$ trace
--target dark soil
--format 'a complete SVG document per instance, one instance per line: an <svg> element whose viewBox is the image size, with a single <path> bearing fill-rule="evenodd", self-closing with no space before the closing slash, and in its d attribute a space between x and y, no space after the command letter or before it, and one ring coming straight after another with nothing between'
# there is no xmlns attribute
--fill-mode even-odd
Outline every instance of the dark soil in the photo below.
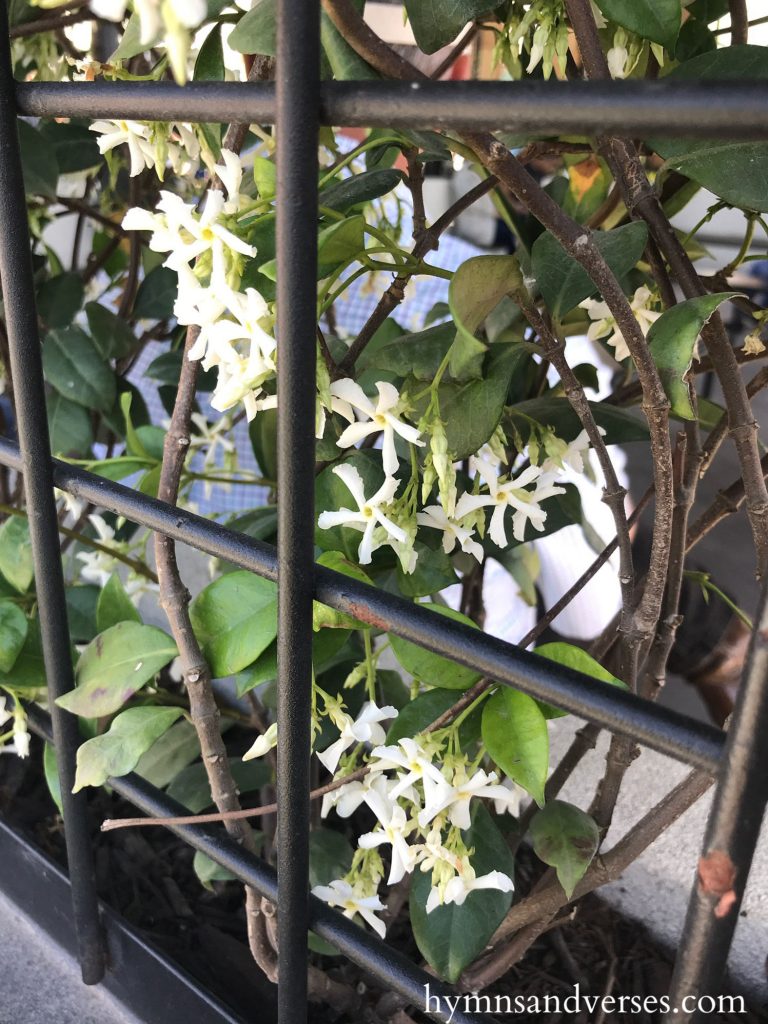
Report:
<svg viewBox="0 0 768 1024"><path fill-rule="evenodd" d="M193 851L165 830L159 828L94 834L99 895L147 938L247 1020L253 1020L256 1006L259 1021L269 1020L271 1007L276 1009L275 990L254 966L247 946L242 890L236 882L217 882L211 892L202 887L192 868ZM525 997L527 1013L495 1014L498 1020L524 1020L533 1024L655 1024L661 1015L649 1012L617 1012L606 1013L574 1012L572 1003L557 1011L544 997L571 996L577 983L582 995L646 998L666 995L672 971L672 956L652 939L642 924L626 919L594 896L582 901L576 914L538 938L524 959L488 991L496 1010L496 996ZM0 814L55 861L64 863L63 831L40 770L40 748L35 740L30 759L0 758ZM414 1007L396 1017L391 994L383 992L374 980L341 958L324 957L318 962L334 976L363 991L364 1006L354 1020L382 1024L388 1019L400 1024L428 1019ZM92 796L93 821L133 814L131 806L101 789ZM402 916L389 928L388 941L419 963L419 955ZM705 1019L726 1024L768 1024L768 1013L753 1006L744 1014L711 1014ZM541 866L524 847L518 855L518 888L524 891L536 878ZM310 1015L311 1024L346 1024L346 1019L317 1006ZM539 997L540 1011L535 1012L534 996Z"/></svg>

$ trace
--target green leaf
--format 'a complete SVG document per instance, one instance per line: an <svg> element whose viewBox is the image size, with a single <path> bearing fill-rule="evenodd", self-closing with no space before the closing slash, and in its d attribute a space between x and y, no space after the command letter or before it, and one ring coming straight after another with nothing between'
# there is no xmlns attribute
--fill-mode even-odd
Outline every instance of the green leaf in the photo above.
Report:
<svg viewBox="0 0 768 1024"><path fill-rule="evenodd" d="M242 53L277 56L276 1L272 0L255 0L253 6L240 20L228 38L228 43L231 48Z"/></svg>
<svg viewBox="0 0 768 1024"><path fill-rule="evenodd" d="M126 61L152 48L159 39L152 40L148 43L142 43L141 38L141 23L138 15L135 11L130 16L117 48L110 57L110 62Z"/></svg>
<svg viewBox="0 0 768 1024"><path fill-rule="evenodd" d="M372 201L389 193L405 178L401 171L392 169L380 169L356 174L323 188L319 194L319 205L340 212L344 212L351 207Z"/></svg>
<svg viewBox="0 0 768 1024"><path fill-rule="evenodd" d="M310 857L309 880L310 886L327 885L332 881L342 877L350 870L354 852L348 840L341 834L329 828L322 827L313 830L309 837L309 851Z"/></svg>
<svg viewBox="0 0 768 1024"><path fill-rule="evenodd" d="M152 706L129 709L115 717L107 733L88 740L80 746L77 752L76 778L73 793L87 786L100 786L110 778L122 776L132 771L141 757L172 724L182 713L182 709Z"/></svg>
<svg viewBox="0 0 768 1024"><path fill-rule="evenodd" d="M661 138L648 140L648 145L661 155L670 166L733 205L749 210L768 211L768 141L746 141ZM768 78L768 50L765 46L745 45L718 49L697 56L676 67L664 81L712 80L716 81L761 80Z"/></svg>
<svg viewBox="0 0 768 1024"><path fill-rule="evenodd" d="M212 889L211 881L229 881L235 879L235 875L214 861L200 850L195 852L193 860L193 869L202 885L208 889ZM262 833L252 830L254 838L261 839Z"/></svg>
<svg viewBox="0 0 768 1024"><path fill-rule="evenodd" d="M11 601L4 600L0 602L0 672L10 673L25 643L28 631L28 623L26 617L19 607Z"/></svg>
<svg viewBox="0 0 768 1024"><path fill-rule="evenodd" d="M435 595L458 580L450 557L439 547L432 549L418 539L413 545L418 557L413 573L404 573L398 560L395 570L398 588L403 596L414 598Z"/></svg>
<svg viewBox="0 0 768 1024"><path fill-rule="evenodd" d="M257 155L254 159L253 168L254 179L260 198L272 199L275 196L277 188L277 180L276 165L274 161Z"/></svg>
<svg viewBox="0 0 768 1024"><path fill-rule="evenodd" d="M102 159L98 148L97 137L90 129L87 122L71 121L67 123L51 120L44 120L38 126L38 130L44 138L49 148L47 152L53 152L60 174L70 174L98 167Z"/></svg>
<svg viewBox="0 0 768 1024"><path fill-rule="evenodd" d="M60 780L59 777L56 751L54 746L46 742L44 745L43 760L44 773L47 786L50 794L59 811L63 816L63 809Z"/></svg>
<svg viewBox="0 0 768 1024"><path fill-rule="evenodd" d="M130 354L136 344L136 338L127 323L111 311L97 302L90 302L85 305L85 310L92 339L103 359L120 359Z"/></svg>
<svg viewBox="0 0 768 1024"><path fill-rule="evenodd" d="M597 5L606 17L632 32L658 43L673 52L680 30L682 17L681 0L596 0Z"/></svg>
<svg viewBox="0 0 768 1024"><path fill-rule="evenodd" d="M494 890L478 890L470 892L462 905L451 904L439 906L427 915L426 904L431 887L431 872L414 871L409 906L414 937L421 953L437 973L450 982L456 982L465 968L482 952L511 905L512 894ZM495 870L514 877L514 862L509 847L485 806L477 801L471 827L462 833L466 845L474 850L471 861L478 877Z"/></svg>
<svg viewBox="0 0 768 1024"><path fill-rule="evenodd" d="M513 256L478 256L465 261L456 271L449 285L449 306L457 328L457 337L452 348L449 367L451 376L458 380L481 376L483 359L488 346L475 337L486 318L510 290L522 284L522 279L517 258Z"/></svg>
<svg viewBox="0 0 768 1024"><path fill-rule="evenodd" d="M461 460L477 452L492 435L502 416L511 380L515 372L528 359L528 352L520 345L497 343L491 346L484 362L483 378L479 380L474 379L466 383L444 382L438 387L438 397L441 417L445 423L448 448L455 460ZM430 400L428 395L414 402L417 414L422 414Z"/></svg>
<svg viewBox="0 0 768 1024"><path fill-rule="evenodd" d="M178 654L174 641L160 629L125 620L113 626L97 636L82 653L76 668L76 688L57 699L56 704L82 717L97 718L112 714L153 678L162 668Z"/></svg>
<svg viewBox="0 0 768 1024"><path fill-rule="evenodd" d="M335 223L321 230L318 237L318 279L324 278L340 265L350 262L362 252L365 246L364 220L363 216L352 216Z"/></svg>
<svg viewBox="0 0 768 1024"><path fill-rule="evenodd" d="M0 670L0 684L17 689L36 689L46 687L46 677L39 623L37 619L28 620L28 630L22 649L18 654L11 669L7 672Z"/></svg>
<svg viewBox="0 0 768 1024"><path fill-rule="evenodd" d="M490 11L496 6L492 0L405 0L405 6L411 26L419 48L427 54L431 54L452 42L469 22Z"/></svg>
<svg viewBox="0 0 768 1024"><path fill-rule="evenodd" d="M548 232L544 232L535 241L531 251L532 271L551 315L558 320L584 300L595 294L598 290L582 266L568 255L554 236ZM639 221L608 231L597 231L592 233L592 238L611 270L620 278L633 268L642 255L647 239L647 227Z"/></svg>
<svg viewBox="0 0 768 1024"><path fill-rule="evenodd" d="M176 273L170 269L162 266L158 266L148 273L139 286L132 314L139 319L150 319L165 320L170 318L173 314L173 309L178 289L178 279Z"/></svg>
<svg viewBox="0 0 768 1024"><path fill-rule="evenodd" d="M103 359L91 338L78 328L73 326L50 331L46 336L43 348L43 364L46 380L64 397L85 407L108 413L114 404L116 395L116 380L113 372Z"/></svg>
<svg viewBox="0 0 768 1024"><path fill-rule="evenodd" d="M408 702L399 712L397 717L392 723L387 734L387 744L393 744L405 737L413 737L425 729L456 702L457 696L452 691L443 689L433 689L420 694L414 699ZM464 720L459 728L460 745L463 750L480 738L480 708Z"/></svg>
<svg viewBox="0 0 768 1024"><path fill-rule="evenodd" d="M378 348L371 358L370 365L403 376L408 373L417 380L430 381L434 378L443 359L456 338L456 325L450 321L419 332L402 335Z"/></svg>
<svg viewBox="0 0 768 1024"><path fill-rule="evenodd" d="M99 595L96 607L96 623L98 632L102 633L121 622L125 621L142 622L139 613L131 601L117 573L113 573L110 577Z"/></svg>
<svg viewBox="0 0 768 1024"><path fill-rule="evenodd" d="M600 838L599 830L593 819L578 807L559 800L552 800L532 818L530 829L534 851L543 862L556 869L557 876L569 901L576 886L584 875L598 849Z"/></svg>
<svg viewBox="0 0 768 1024"><path fill-rule="evenodd" d="M526 441L531 428L530 418L543 426L551 427L560 438L568 442L573 441L583 428L579 419L566 398L545 396L518 403L508 409L507 414ZM597 424L605 430L604 442L608 445L648 440L648 429L646 423L632 410L595 402L589 404Z"/></svg>
<svg viewBox="0 0 768 1024"><path fill-rule="evenodd" d="M277 604L275 584L246 571L239 571L224 575L205 588L190 605L191 622L214 677L224 677L241 671L251 664L274 640L277 630Z"/></svg>
<svg viewBox="0 0 768 1024"><path fill-rule="evenodd" d="M277 409L267 409L259 413L251 422L248 427L249 437L257 464L264 478L273 481L277 480Z"/></svg>
<svg viewBox="0 0 768 1024"><path fill-rule="evenodd" d="M167 795L180 803L192 813L196 814L213 805L214 801L212 797L205 766L202 762L197 762L184 768L168 786ZM230 772L240 793L251 792L267 784L270 780L270 770L267 764L261 760L243 761L240 757L228 759Z"/></svg>
<svg viewBox="0 0 768 1024"><path fill-rule="evenodd" d="M195 728L187 719L182 719L171 726L141 757L134 770L156 788L163 788L170 784L186 766L200 756L200 748Z"/></svg>
<svg viewBox="0 0 768 1024"><path fill-rule="evenodd" d="M34 572L31 542L28 522L25 517L11 516L0 528L0 573L19 593L25 593L33 582Z"/></svg>
<svg viewBox="0 0 768 1024"><path fill-rule="evenodd" d="M85 456L89 452L94 439L92 423L86 408L64 397L57 391L50 391L46 397L49 431L52 454L78 457Z"/></svg>
<svg viewBox="0 0 768 1024"><path fill-rule="evenodd" d="M37 194L50 198L55 197L58 182L59 170L55 156L39 131L25 121L18 119L17 124L25 188L28 194Z"/></svg>
<svg viewBox="0 0 768 1024"><path fill-rule="evenodd" d="M193 77L195 81L223 81L225 77L225 68L221 35L221 24L216 24L211 29L200 47L195 63Z"/></svg>
<svg viewBox="0 0 768 1024"><path fill-rule="evenodd" d="M84 295L84 287L80 275L73 272L65 272L51 278L40 287L36 297L38 315L48 328L59 328L68 326L82 306Z"/></svg>
<svg viewBox="0 0 768 1024"><path fill-rule="evenodd" d="M670 401L672 412L684 420L695 420L695 415L690 396L690 385L686 378L692 362L695 343L706 323L721 304L739 294L734 292L721 292L686 300L666 310L654 323L648 333L647 340L651 354L658 369L664 389Z"/></svg>
<svg viewBox="0 0 768 1024"><path fill-rule="evenodd" d="M380 77L377 73L346 41L338 31L326 13L321 11L321 42L333 76L337 80L357 81L370 80L375 80ZM365 5L365 0L355 0L355 6L361 15Z"/></svg>
<svg viewBox="0 0 768 1024"><path fill-rule="evenodd" d="M70 636L73 643L89 643L95 636L98 631L96 627L96 607L100 592L99 587L93 584L68 587L65 593Z"/></svg>
<svg viewBox="0 0 768 1024"><path fill-rule="evenodd" d="M480 678L480 673L431 652L393 634L388 634L394 653L400 665L415 678L432 686L450 690L465 690ZM442 605L426 603L420 606L470 627L477 628L476 624L464 614Z"/></svg>
<svg viewBox="0 0 768 1024"><path fill-rule="evenodd" d="M482 721L482 737L490 756L504 773L524 788L540 806L544 804L544 788L547 781L549 753L549 739L546 719L535 700L529 696L503 686L485 704Z"/></svg>
<svg viewBox="0 0 768 1024"><path fill-rule="evenodd" d="M535 648L536 654L579 672L623 689L628 689L626 684L609 672L589 654L580 648L565 642L551 642ZM562 717L569 713L539 701L539 705L547 719Z"/></svg>

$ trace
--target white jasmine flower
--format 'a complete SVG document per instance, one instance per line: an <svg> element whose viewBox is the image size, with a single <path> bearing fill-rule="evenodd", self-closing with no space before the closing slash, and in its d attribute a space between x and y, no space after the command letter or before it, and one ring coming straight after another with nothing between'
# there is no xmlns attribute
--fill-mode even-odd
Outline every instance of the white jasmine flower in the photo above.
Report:
<svg viewBox="0 0 768 1024"><path fill-rule="evenodd" d="M387 476L394 476L399 466L395 448L394 434L398 434L406 440L419 446L425 446L418 430L398 417L395 412L400 400L399 392L392 384L385 382L376 382L379 398L375 406L359 385L348 377L331 383L331 393L355 408L367 418L347 427L337 441L338 447L347 448L358 443L370 434L382 431L383 468Z"/></svg>
<svg viewBox="0 0 768 1024"><path fill-rule="evenodd" d="M399 482L393 477L388 477L374 495L369 500L365 497L363 481L357 469L349 465L341 465L333 468L333 472L344 482L358 506L355 510L344 507L336 511L324 511L318 518L319 529L329 529L336 526L346 526L362 531L364 535L358 548L358 559L361 565L369 564L374 550L382 544L374 542L374 531L380 526L387 536L403 543L408 539L406 533L382 512L381 507L391 503Z"/></svg>
<svg viewBox="0 0 768 1024"><path fill-rule="evenodd" d="M362 849L370 849L384 845L392 845L391 866L387 884L393 885L402 880L405 874L412 871L416 861L416 850L407 844L407 835L414 829L414 823L409 821L402 807L392 799L388 781L380 776L366 794L365 802L371 809L379 822L380 828L360 836L358 846Z"/></svg>
<svg viewBox="0 0 768 1024"><path fill-rule="evenodd" d="M356 719L343 712L336 712L331 716L340 729L340 737L324 751L318 753L317 757L331 774L335 772L342 754L350 747L358 743L370 742L378 744L383 742L385 734L380 722L397 716L397 710L392 706L378 707L373 701L368 701L363 706Z"/></svg>
<svg viewBox="0 0 768 1024"><path fill-rule="evenodd" d="M264 756L277 745L277 723L272 723L263 734L258 737L254 743L244 755L241 760L245 761Z"/></svg>
<svg viewBox="0 0 768 1024"><path fill-rule="evenodd" d="M499 795L493 798L494 809L497 815L508 813L516 816L520 813L521 801L526 792L510 778L506 777L500 782L500 786L508 791L508 795L505 797Z"/></svg>
<svg viewBox="0 0 768 1024"><path fill-rule="evenodd" d="M81 577L84 582L96 584L103 588L115 569L115 560L113 556L100 550L90 550L77 553L76 558L84 564L81 570ZM115 532L106 522L100 514L89 514L88 519L97 534L98 541L103 544L111 544L114 540Z"/></svg>
<svg viewBox="0 0 768 1024"><path fill-rule="evenodd" d="M619 329L607 303L592 299L588 299L580 304L580 308L586 309L592 322L587 335L590 340L605 338L607 343L615 349L614 357L619 363L630 356L630 351L624 338ZM649 308L653 298L652 294L646 286L642 286L636 290L630 304L644 336L648 333L652 324L661 316L660 312Z"/></svg>
<svg viewBox="0 0 768 1024"><path fill-rule="evenodd" d="M543 530L547 514L540 506L541 502L552 496L564 493L564 489L551 483L552 476L542 472L540 467L530 466L517 477L503 481L493 472L483 472L482 463L478 463L481 475L489 488L489 495L464 493L457 503L455 512L457 520L481 507L494 506L489 528L489 535L501 549L508 545L504 520L507 507L513 507L513 535L518 542L523 542L528 521L538 531ZM535 491L527 490L530 484L535 484Z"/></svg>
<svg viewBox="0 0 768 1024"><path fill-rule="evenodd" d="M504 892L511 892L515 888L512 879L502 872L495 870L477 878L474 870L469 863L465 862L463 873L459 873L446 884L444 894L444 904L453 903L462 906L470 892L486 889L495 889Z"/></svg>
<svg viewBox="0 0 768 1024"><path fill-rule="evenodd" d="M6 696L0 696L0 727L4 726L13 717L12 712L9 712L6 708Z"/></svg>
<svg viewBox="0 0 768 1024"><path fill-rule="evenodd" d="M119 145L128 144L130 158L130 176L136 176L146 168L154 168L157 160L156 148L149 140L149 127L139 122L127 120L97 120L90 126L90 130L101 134L97 141L100 153L104 154Z"/></svg>
<svg viewBox="0 0 768 1024"><path fill-rule="evenodd" d="M321 817L325 818L331 809L335 809L340 818L349 818L365 801L366 796L377 775L370 771L360 780L354 780L328 793L324 794L321 807Z"/></svg>
<svg viewBox="0 0 768 1024"><path fill-rule="evenodd" d="M423 785L427 801L440 801L450 787L442 774L422 748L413 738L404 737L395 745L377 747L371 752L375 762L375 769L379 771L398 770L398 781L390 791L390 799L406 796L413 786L420 781Z"/></svg>
<svg viewBox="0 0 768 1024"><path fill-rule="evenodd" d="M386 929L385 923L375 916L375 911L382 911L386 909L377 895L366 896L359 893L345 879L333 880L328 886L315 886L311 892L330 906L342 909L345 916L351 918L358 914L371 926L382 939L385 935Z"/></svg>
<svg viewBox="0 0 768 1024"><path fill-rule="evenodd" d="M29 756L29 751L31 736L27 728L26 715L18 708L14 715L13 742L16 754L21 758L25 758Z"/></svg>
<svg viewBox="0 0 768 1024"><path fill-rule="evenodd" d="M483 562L484 552L481 545L473 539L474 534L473 530L461 526L459 522L447 516L441 505L432 505L424 508L423 512L417 513L416 520L419 525L443 531L442 546L445 553L450 554L458 543L461 550L475 557L478 562Z"/></svg>
<svg viewBox="0 0 768 1024"><path fill-rule="evenodd" d="M509 800L509 791L503 786L497 784L497 776L493 772L489 774L483 770L479 770L470 778L462 771L457 772L452 785L444 787L434 798L425 802L424 809L419 813L418 820L420 827L424 828L439 814L445 812L451 824L463 830L469 828L471 823L470 802L473 798L487 798Z"/></svg>

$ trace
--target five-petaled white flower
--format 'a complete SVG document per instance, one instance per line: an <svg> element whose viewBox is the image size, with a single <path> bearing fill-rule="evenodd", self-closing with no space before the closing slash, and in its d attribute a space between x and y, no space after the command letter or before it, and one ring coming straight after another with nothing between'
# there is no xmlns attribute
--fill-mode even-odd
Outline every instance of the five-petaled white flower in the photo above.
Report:
<svg viewBox="0 0 768 1024"><path fill-rule="evenodd" d="M366 499L362 477L355 467L347 465L333 467L333 471L344 483L359 507L355 510L344 507L336 511L323 511L318 519L319 529L328 529L338 526L346 526L362 531L363 535L358 551L358 560L361 565L370 564L373 552L382 544L374 542L374 531L380 526L388 536L401 543L405 542L407 538L406 532L384 514L381 508L391 502L398 487L398 481L393 477L387 477L379 489L370 498Z"/></svg>
<svg viewBox="0 0 768 1024"><path fill-rule="evenodd" d="M363 706L356 719L343 712L337 712L333 719L340 726L340 737L325 750L318 753L317 757L331 774L335 772L341 757L345 750L357 743L370 742L376 744L383 742L385 734L380 722L397 716L397 710L392 706L378 707L373 701L368 701Z"/></svg>
<svg viewBox="0 0 768 1024"><path fill-rule="evenodd" d="M605 338L607 343L615 349L614 358L620 362L630 356L630 350L619 328L607 303L592 299L588 299L580 304L580 308L586 309L592 322L586 334L590 340ZM649 308L653 298L652 294L646 286L641 286L636 291L630 303L633 312L645 337L653 323L661 316L660 312Z"/></svg>
<svg viewBox="0 0 768 1024"><path fill-rule="evenodd" d="M395 745L377 747L372 751L373 765L377 771L386 771L394 769L398 771L398 781L389 793L391 799L396 799L400 796L408 796L414 785L420 781L423 785L427 802L439 801L449 789L448 784L441 772L417 742L410 737L404 737Z"/></svg>
<svg viewBox="0 0 768 1024"><path fill-rule="evenodd" d="M131 177L138 175L146 168L153 168L156 164L156 148L149 139L149 129L147 125L140 122L128 120L99 120L91 123L90 130L101 134L97 141L100 153L104 154L119 145L127 144L129 149Z"/></svg>
<svg viewBox="0 0 768 1024"><path fill-rule="evenodd" d="M328 886L315 886L311 892L330 906L342 909L345 916L351 918L358 914L374 929L381 938L385 937L386 929L385 923L375 916L375 911L383 911L385 908L377 894L367 896L363 895L345 880L341 879L332 881Z"/></svg>
<svg viewBox="0 0 768 1024"><path fill-rule="evenodd" d="M515 478L502 481L491 468L478 460L478 471L489 489L489 494L463 494L456 505L455 516L458 520L481 507L494 506L489 528L489 536L501 549L508 545L504 520L507 507L513 508L513 535L518 542L523 542L526 526L529 521L537 531L543 531L547 513L540 507L540 503L550 497L564 493L564 489L553 484L551 474L545 473L537 466L529 466ZM535 490L527 490L531 484L535 484Z"/></svg>
<svg viewBox="0 0 768 1024"><path fill-rule="evenodd" d="M483 562L484 554L482 546L473 539L474 535L473 530L463 526L455 519L448 517L441 505L432 505L424 508L422 512L417 513L416 518L418 524L424 526L443 531L442 546L445 553L450 554L458 543L462 551L471 555L479 562Z"/></svg>
<svg viewBox="0 0 768 1024"><path fill-rule="evenodd" d="M502 872L495 870L478 877L468 861L464 861L462 871L449 881L445 887L443 898L445 904L453 903L459 906L463 905L468 895L474 891L486 889L495 889L504 892L511 892L515 888L512 879ZM439 895L437 903L433 902L432 889L426 908L428 913L439 904Z"/></svg>
<svg viewBox="0 0 768 1024"><path fill-rule="evenodd" d="M389 791L391 784L384 777L379 777L369 789L364 800L376 816L380 827L375 831L363 834L359 839L358 844L361 849L370 849L383 845L391 845L391 866L387 884L393 885L402 880L405 874L412 871L416 861L417 849L408 844L407 837L414 827L414 821L409 821L403 808L393 800Z"/></svg>
<svg viewBox="0 0 768 1024"><path fill-rule="evenodd" d="M497 783L497 776L493 772L489 774L480 769L471 777L467 777L463 770L457 771L452 785L448 785L435 794L433 799L428 800L418 817L419 824L423 829L439 814L445 812L451 824L463 830L469 828L471 823L470 805L472 798L490 798L496 800L509 800L509 789Z"/></svg>
<svg viewBox="0 0 768 1024"><path fill-rule="evenodd" d="M339 447L346 448L353 446L374 432L382 431L382 446L383 466L386 476L394 476L398 468L394 437L396 433L411 443L424 447L425 442L421 440L419 431L413 426L406 423L395 414L400 398L398 391L392 384L380 381L375 384L380 397L375 405L356 382L348 377L331 383L331 394L344 400L368 418L353 423L343 431L337 442Z"/></svg>

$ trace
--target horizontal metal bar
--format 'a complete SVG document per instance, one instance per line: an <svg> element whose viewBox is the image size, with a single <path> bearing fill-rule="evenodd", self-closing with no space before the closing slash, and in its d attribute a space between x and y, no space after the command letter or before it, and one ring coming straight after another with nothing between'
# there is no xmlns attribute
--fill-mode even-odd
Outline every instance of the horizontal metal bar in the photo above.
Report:
<svg viewBox="0 0 768 1024"><path fill-rule="evenodd" d="M316 897L310 896L309 927L352 961L358 964L415 1006L425 1010L425 985L429 983L431 995L439 996L440 1005L446 1005L444 996L455 997L456 990L418 968L399 951L363 929ZM277 903L278 889L276 872L271 866L242 848L221 829L208 826L172 826L168 829L195 849L203 853L271 901ZM151 817L171 817L189 815L189 810L134 773L109 780L109 785L126 800ZM50 743L52 739L50 717L36 705L30 703L26 708L31 729ZM488 1015L475 1016L457 1008L451 1020L457 1024L496 1024ZM429 1014L438 1020L447 1020L450 1011Z"/></svg>
<svg viewBox="0 0 768 1024"><path fill-rule="evenodd" d="M320 121L327 125L508 130L540 137L566 132L732 139L768 139L768 83L761 81L661 81L565 82L384 82L324 83L320 90ZM47 117L97 117L163 121L174 120L210 122L233 121L273 124L276 118L275 85L268 83L190 83L182 87L166 82L17 83L16 95L19 114Z"/></svg>
<svg viewBox="0 0 768 1024"><path fill-rule="evenodd" d="M404 638L506 685L545 701L688 764L716 774L719 768L726 735L713 727L525 651L513 645L435 613L413 603L317 565L315 597L323 603ZM277 561L274 547L60 461L54 459L54 480L58 487L142 525L270 579L277 579ZM0 463L22 470L17 445L0 438Z"/></svg>

